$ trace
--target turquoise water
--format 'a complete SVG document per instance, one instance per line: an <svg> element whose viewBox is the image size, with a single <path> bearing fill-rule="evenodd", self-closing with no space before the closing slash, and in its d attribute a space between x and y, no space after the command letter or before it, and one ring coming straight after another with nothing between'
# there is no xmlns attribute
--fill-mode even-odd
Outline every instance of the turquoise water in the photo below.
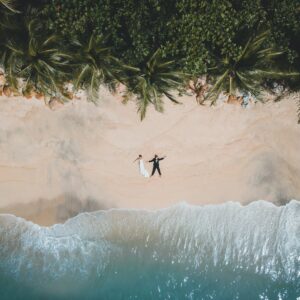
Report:
<svg viewBox="0 0 300 300"><path fill-rule="evenodd" d="M11 215L0 215L0 299L170 299L297 299L300 295L300 202L294 200L285 206L278 207L263 201L256 201L244 207L236 203L228 203L221 205L199 207L182 204L159 211L115 210L81 214L62 225L57 225L47 228L36 225Z"/></svg>

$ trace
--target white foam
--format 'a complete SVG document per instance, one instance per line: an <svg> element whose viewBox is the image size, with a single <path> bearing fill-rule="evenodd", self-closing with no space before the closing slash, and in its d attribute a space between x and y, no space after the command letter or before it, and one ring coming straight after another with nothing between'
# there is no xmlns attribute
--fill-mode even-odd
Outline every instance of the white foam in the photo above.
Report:
<svg viewBox="0 0 300 300"><path fill-rule="evenodd" d="M168 259L172 262L189 264L194 268L200 268L204 265L219 266L230 266L236 269L251 270L256 273L269 275L273 278L283 278L287 280L294 280L299 277L300 245L300 201L293 200L286 205L279 207L264 201L257 201L245 206L232 202L220 205L196 206L181 204L166 209L154 211L138 210L123 210L115 209L90 213L83 213L65 223L46 228L10 215L0 215L0 267L19 276L35 269L41 278L62 276L73 274L88 276L95 273L102 274L113 259L130 248L133 251L147 249L153 257Z"/></svg>

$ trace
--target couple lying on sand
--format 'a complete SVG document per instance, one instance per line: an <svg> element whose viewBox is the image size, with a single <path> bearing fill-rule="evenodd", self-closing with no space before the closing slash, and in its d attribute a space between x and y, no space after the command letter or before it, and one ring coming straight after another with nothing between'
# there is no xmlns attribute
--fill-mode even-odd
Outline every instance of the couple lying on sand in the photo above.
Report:
<svg viewBox="0 0 300 300"><path fill-rule="evenodd" d="M166 158L166 156L159 158L158 155L155 154L154 158L151 160L147 162L151 163L152 161L153 165L151 176L153 176L154 175L157 170L160 177L161 176L161 172L159 164L159 162L165 158ZM136 160L134 162L138 160L139 162L139 170L141 175L146 178L149 178L149 174L144 165L144 163L141 153Z"/></svg>

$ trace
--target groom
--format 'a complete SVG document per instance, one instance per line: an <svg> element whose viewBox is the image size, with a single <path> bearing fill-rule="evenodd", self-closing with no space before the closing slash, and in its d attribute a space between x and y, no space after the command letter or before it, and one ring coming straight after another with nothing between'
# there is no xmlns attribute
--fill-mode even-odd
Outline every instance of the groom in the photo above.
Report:
<svg viewBox="0 0 300 300"><path fill-rule="evenodd" d="M161 173L159 165L159 161L164 159L165 158L167 157L165 156L161 158L157 157L159 156L155 154L154 158L153 159L149 161L150 162L148 163L153 162L153 167L151 177L155 174L156 170L158 171L159 175L160 177L161 175Z"/></svg>

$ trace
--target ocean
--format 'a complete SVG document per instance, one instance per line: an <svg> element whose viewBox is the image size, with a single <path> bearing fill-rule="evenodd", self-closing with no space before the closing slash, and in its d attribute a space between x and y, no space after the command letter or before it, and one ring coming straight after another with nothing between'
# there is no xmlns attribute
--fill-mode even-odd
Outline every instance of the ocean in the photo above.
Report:
<svg viewBox="0 0 300 300"><path fill-rule="evenodd" d="M266 300L279 299L300 299L300 201L292 200L287 205L279 207L264 201L256 201L244 206L234 202L230 202L220 205L194 206L182 203L172 207L155 211L117 209L80 214L64 223L48 227L42 227L12 215L0 215L0 300L20 299L24 300L47 299L210 299L262 299Z"/></svg>

